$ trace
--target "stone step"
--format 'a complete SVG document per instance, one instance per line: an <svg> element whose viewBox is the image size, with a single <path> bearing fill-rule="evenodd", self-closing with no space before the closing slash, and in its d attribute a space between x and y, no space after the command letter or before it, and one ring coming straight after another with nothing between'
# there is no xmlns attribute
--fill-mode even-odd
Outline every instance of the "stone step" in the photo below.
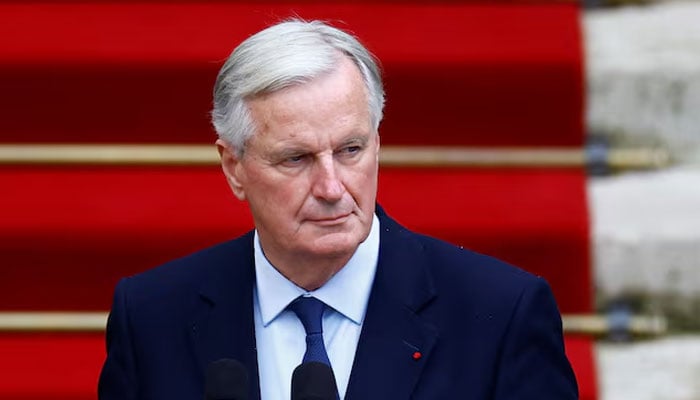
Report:
<svg viewBox="0 0 700 400"><path fill-rule="evenodd" d="M700 164L700 72L700 1L664 1L647 5L589 10L582 14L586 60L587 92L587 126L590 131L607 135L613 142L637 144L641 143L660 144L669 148L676 160Z"/></svg>
<svg viewBox="0 0 700 400"><path fill-rule="evenodd" d="M700 168L693 166L682 166L671 169L653 172L628 174L616 176L592 178L589 183L589 200L591 211L593 241L595 286L602 304L624 299L639 311L667 315L672 328L700 328Z"/></svg>

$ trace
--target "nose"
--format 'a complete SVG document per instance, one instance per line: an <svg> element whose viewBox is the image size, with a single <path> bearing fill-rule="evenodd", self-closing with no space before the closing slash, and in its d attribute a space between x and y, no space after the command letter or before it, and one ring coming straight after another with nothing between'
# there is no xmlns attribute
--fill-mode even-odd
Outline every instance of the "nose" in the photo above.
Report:
<svg viewBox="0 0 700 400"><path fill-rule="evenodd" d="M312 185L312 193L316 198L324 200L328 202L336 202L340 200L345 192L345 188L338 175L337 166L336 166L332 156L328 157L320 157L315 167L314 181Z"/></svg>

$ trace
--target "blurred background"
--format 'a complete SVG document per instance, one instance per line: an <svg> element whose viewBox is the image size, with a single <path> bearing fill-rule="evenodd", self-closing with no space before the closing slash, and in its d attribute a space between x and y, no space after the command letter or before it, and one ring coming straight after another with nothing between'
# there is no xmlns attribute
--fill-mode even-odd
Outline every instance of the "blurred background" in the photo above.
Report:
<svg viewBox="0 0 700 400"><path fill-rule="evenodd" d="M216 163L215 136L208 120L212 86L219 67L238 42L265 26L291 16L327 20L356 34L382 62L388 101L383 124L379 204L408 227L505 260L548 279L562 311L567 351L578 379L582 399L700 400L700 237L700 2L659 0L519 1L398 0L317 2L306 0L254 1L217 0L202 2L154 0L19 1L0 0L0 398L10 400L49 399L93 399L104 352L104 325L117 279L239 235L253 227L246 206L233 198Z"/></svg>
<svg viewBox="0 0 700 400"><path fill-rule="evenodd" d="M665 148L671 161L666 168L643 172L630 172L590 177L589 184L597 308L609 312L620 309L666 318L668 333L648 341L602 341L597 348L601 393L605 399L700 399L700 386L696 377L700 371L700 268L700 114L700 1L591 2L587 3L582 15L587 71L587 131L590 139L614 146L639 146Z"/></svg>

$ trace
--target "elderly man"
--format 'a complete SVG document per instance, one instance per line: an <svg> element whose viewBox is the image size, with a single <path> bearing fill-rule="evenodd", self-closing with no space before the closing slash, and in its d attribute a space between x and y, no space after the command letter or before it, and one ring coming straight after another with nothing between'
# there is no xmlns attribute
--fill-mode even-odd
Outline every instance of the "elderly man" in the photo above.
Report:
<svg viewBox="0 0 700 400"><path fill-rule="evenodd" d="M379 70L371 55L353 36L323 23L292 20L278 24L247 38L229 57L215 82L213 119L223 171L236 198L249 203L256 229L241 237L119 282L107 331L108 353L99 384L100 399L201 399L207 365L223 358L237 359L246 367L249 379L248 399L289 400L292 371L303 362L315 360L331 366L340 399L576 399L577 386L563 348L560 318L548 285L541 279L493 259L406 230L376 205L380 123L385 98Z"/></svg>

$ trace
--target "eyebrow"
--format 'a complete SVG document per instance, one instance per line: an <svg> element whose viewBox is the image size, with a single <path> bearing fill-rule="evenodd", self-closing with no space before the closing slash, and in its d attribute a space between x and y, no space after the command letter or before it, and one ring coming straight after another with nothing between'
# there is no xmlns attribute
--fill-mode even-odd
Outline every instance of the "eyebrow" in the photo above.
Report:
<svg viewBox="0 0 700 400"><path fill-rule="evenodd" d="M368 143L369 139L369 135L357 135L349 137L342 141L338 147L343 147L349 145L358 144L364 146Z"/></svg>
<svg viewBox="0 0 700 400"><path fill-rule="evenodd" d="M272 150L266 158L272 161L279 161L294 156L311 154L315 154L315 151L311 150L303 144L297 143L289 143L283 145L279 148ZM352 134L340 141L338 145L333 147L334 151L349 145L357 145L365 147L369 141L372 133L367 134Z"/></svg>

